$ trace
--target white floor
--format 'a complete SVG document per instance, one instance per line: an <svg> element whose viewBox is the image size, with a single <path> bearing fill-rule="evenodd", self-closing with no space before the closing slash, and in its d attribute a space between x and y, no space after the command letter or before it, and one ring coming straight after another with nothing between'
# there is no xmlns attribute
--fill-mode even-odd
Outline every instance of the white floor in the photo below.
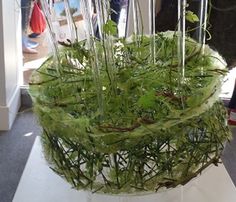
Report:
<svg viewBox="0 0 236 202"><path fill-rule="evenodd" d="M71 188L71 186L60 177L55 174L48 166L43 156L42 149L39 137L37 137L33 147L21 179L14 197L13 202L155 202L228 202L236 202L236 189L224 167L222 164L217 167L211 166L204 171L201 176L190 181L187 185L178 187L170 190L156 193L136 196L114 195L93 194L83 191L77 191Z"/></svg>

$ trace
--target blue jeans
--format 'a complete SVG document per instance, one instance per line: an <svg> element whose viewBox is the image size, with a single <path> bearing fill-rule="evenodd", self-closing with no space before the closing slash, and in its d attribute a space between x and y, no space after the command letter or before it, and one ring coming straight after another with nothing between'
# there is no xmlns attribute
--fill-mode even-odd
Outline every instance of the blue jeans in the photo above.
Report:
<svg viewBox="0 0 236 202"><path fill-rule="evenodd" d="M115 11L116 12L111 12L111 20L115 22L117 24L118 24L120 16L121 8L121 0L111 0L110 3L110 5L111 9Z"/></svg>
<svg viewBox="0 0 236 202"><path fill-rule="evenodd" d="M27 30L30 18L31 10L33 2L33 0L21 0L21 9L22 25L22 32L25 32Z"/></svg>

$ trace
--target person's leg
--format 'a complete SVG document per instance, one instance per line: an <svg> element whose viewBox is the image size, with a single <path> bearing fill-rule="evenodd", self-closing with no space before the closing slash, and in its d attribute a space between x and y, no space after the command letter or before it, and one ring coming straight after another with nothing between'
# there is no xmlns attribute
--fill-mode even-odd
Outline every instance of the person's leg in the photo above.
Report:
<svg viewBox="0 0 236 202"><path fill-rule="evenodd" d="M111 15L111 20L115 22L117 25L119 22L120 15L121 9L121 1L119 0L111 0L110 4L111 10L112 8Z"/></svg>
<svg viewBox="0 0 236 202"><path fill-rule="evenodd" d="M28 37L27 36L27 29L29 24L31 11L33 1L31 0L21 0L21 8L22 26L22 51L25 53L29 53L34 54L38 53L37 51L32 48L36 48L38 45L38 43L36 42L30 41Z"/></svg>
<svg viewBox="0 0 236 202"><path fill-rule="evenodd" d="M236 109L236 81L235 79L235 84L232 96L229 103L228 107L231 109Z"/></svg>
<svg viewBox="0 0 236 202"><path fill-rule="evenodd" d="M30 14L32 5L32 0L21 0L21 9L22 25L22 32L26 32L26 30L27 30L30 18Z"/></svg>
<svg viewBox="0 0 236 202"><path fill-rule="evenodd" d="M228 105L229 110L229 114L228 123L230 125L236 125L236 79L235 82L233 93L232 96Z"/></svg>

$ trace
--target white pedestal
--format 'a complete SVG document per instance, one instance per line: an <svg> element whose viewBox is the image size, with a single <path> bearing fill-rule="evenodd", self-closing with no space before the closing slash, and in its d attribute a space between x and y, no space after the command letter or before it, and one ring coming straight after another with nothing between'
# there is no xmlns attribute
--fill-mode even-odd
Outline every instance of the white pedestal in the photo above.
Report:
<svg viewBox="0 0 236 202"><path fill-rule="evenodd" d="M222 164L217 167L211 166L204 171L201 176L190 181L187 185L178 187L170 190L151 194L135 196L115 195L93 194L83 191L79 191L72 189L70 185L60 177L53 172L48 166L43 156L42 149L39 137L37 137L33 147L21 179L14 197L13 202L236 202L236 189L224 167Z"/></svg>

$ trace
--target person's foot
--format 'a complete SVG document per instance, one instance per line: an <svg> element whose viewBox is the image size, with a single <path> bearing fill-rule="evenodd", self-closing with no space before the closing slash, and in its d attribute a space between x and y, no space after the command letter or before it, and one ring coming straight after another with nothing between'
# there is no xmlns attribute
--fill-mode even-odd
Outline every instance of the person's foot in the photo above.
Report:
<svg viewBox="0 0 236 202"><path fill-rule="evenodd" d="M23 35L22 38L22 47L30 48L31 49L35 48L40 44L36 42L31 40L26 36Z"/></svg>
<svg viewBox="0 0 236 202"><path fill-rule="evenodd" d="M27 47L22 47L22 49L23 53L32 54L36 54L39 52L37 50Z"/></svg>
<svg viewBox="0 0 236 202"><path fill-rule="evenodd" d="M34 48L38 47L39 43L38 43L34 41L29 40L25 43L28 43L25 45L29 48Z"/></svg>
<svg viewBox="0 0 236 202"><path fill-rule="evenodd" d="M229 109L228 112L229 117L228 118L228 125L232 126L236 126L236 109Z"/></svg>

